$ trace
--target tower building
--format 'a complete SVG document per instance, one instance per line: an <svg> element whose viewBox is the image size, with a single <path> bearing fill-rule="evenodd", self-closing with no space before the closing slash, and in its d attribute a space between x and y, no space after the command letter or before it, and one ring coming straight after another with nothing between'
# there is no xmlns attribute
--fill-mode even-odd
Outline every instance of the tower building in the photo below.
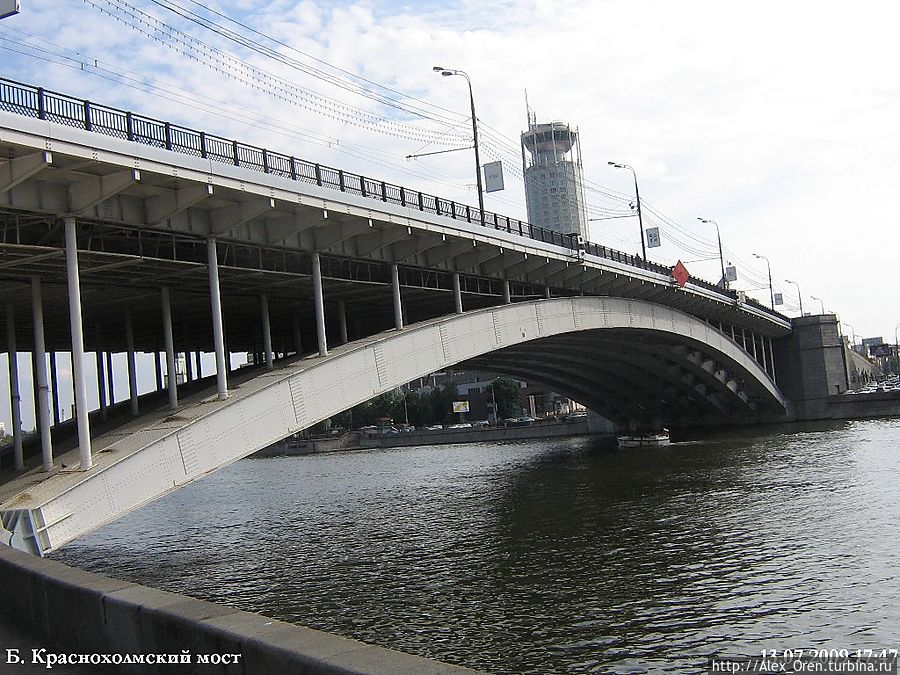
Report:
<svg viewBox="0 0 900 675"><path fill-rule="evenodd" d="M529 110L529 129L521 135L528 219L531 224L568 234L579 234L587 238L587 215L584 194L582 165L578 129L572 130L567 123L559 122L537 124L534 115Z"/></svg>

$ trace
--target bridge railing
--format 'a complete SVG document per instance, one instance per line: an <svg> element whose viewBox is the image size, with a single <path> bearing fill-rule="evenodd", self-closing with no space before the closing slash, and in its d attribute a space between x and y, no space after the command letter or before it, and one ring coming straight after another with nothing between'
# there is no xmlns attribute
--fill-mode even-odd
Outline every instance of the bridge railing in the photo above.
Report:
<svg viewBox="0 0 900 675"><path fill-rule="evenodd" d="M84 100L0 77L0 109L184 154L200 157L349 193L515 234L545 243L564 247L631 266L668 275L672 268L591 242L582 242L577 234L567 234L487 211L482 214L477 208L400 186L188 128ZM737 293L692 276L692 283L733 299ZM769 310L757 302L748 300L749 304Z"/></svg>

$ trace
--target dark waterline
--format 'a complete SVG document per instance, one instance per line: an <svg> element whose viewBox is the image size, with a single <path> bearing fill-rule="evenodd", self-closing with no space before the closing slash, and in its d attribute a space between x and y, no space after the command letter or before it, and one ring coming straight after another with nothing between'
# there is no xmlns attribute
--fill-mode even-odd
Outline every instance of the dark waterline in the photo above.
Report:
<svg viewBox="0 0 900 675"><path fill-rule="evenodd" d="M499 673L602 672L630 673L697 670L711 652L732 655L794 647L897 648L900 619L900 419L734 431L661 449L601 450L585 438L523 443L427 447L287 458L244 460L74 542L54 556L63 562L128 580L223 603L392 648Z"/></svg>

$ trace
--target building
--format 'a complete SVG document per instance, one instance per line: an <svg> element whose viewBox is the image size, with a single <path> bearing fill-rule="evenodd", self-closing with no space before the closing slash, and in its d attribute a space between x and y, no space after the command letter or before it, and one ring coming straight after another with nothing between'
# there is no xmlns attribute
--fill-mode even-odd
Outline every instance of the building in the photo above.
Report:
<svg viewBox="0 0 900 675"><path fill-rule="evenodd" d="M528 220L533 225L568 234L578 234L587 239L587 215L583 184L583 174L578 129L572 130L568 124L563 122L554 122L547 124L536 124L533 115L529 111L529 129L521 135Z"/></svg>

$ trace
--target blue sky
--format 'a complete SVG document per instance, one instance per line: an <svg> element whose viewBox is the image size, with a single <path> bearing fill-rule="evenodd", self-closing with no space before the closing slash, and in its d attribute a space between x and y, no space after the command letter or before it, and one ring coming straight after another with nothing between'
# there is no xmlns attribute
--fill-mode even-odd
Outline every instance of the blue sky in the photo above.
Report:
<svg viewBox="0 0 900 675"><path fill-rule="evenodd" d="M459 152L408 162L406 154L463 145L469 132L465 81L435 76L430 67L438 64L467 71L473 81L485 161L504 158L508 190L485 198L488 209L524 218L524 190L515 176L518 136L525 125L525 89L540 121L565 120L580 128L591 215L623 212L633 190L630 174L607 167L608 160L632 164L639 176L642 200L678 227L649 214L647 225L660 225L664 245L650 256L669 265L681 257L692 271L715 280L719 261L692 262L714 254L715 229L696 220L699 215L719 222L728 259L738 266L738 286L767 301L768 289L759 288L767 270L754 251L770 257L775 282L796 307L796 295L783 279L798 280L804 292L804 309L818 311L817 296L861 337L880 335L892 340L900 315L896 276L900 236L897 182L900 177L900 88L896 76L900 45L893 34L900 9L886 1L868 2L850 11L844 3L825 1L726 3L703 0L468 2L208 2L204 3L309 56L278 46L278 52L349 82L360 82L335 67L405 93L442 120L417 120L246 49L187 22L149 0L22 0L22 13L0 22L0 75L136 111L458 199L476 202L471 153ZM400 136L378 133L246 86L162 44L155 28L142 34L121 20L130 6L295 86L328 97L330 104L404 121ZM591 239L630 252L639 250L637 222L626 218L592 223ZM53 51L72 50L82 65L73 68L22 55L23 42ZM109 80L111 70L157 88L147 92ZM675 240L705 252L700 257L676 246ZM164 0L200 12L192 0Z"/></svg>

